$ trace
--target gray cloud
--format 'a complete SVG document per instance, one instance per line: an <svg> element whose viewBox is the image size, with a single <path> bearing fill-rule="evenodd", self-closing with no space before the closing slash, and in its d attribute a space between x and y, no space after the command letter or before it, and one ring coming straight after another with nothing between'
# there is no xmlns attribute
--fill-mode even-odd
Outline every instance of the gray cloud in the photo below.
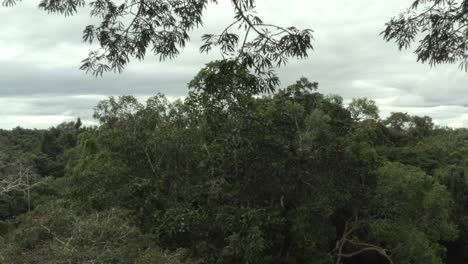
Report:
<svg viewBox="0 0 468 264"><path fill-rule="evenodd" d="M220 5L210 7L206 14L205 27L194 32L191 43L182 52L180 57L172 61L162 62L150 55L143 62L133 61L123 74L108 74L102 78L91 77L78 70L80 62L93 47L81 42L81 33L84 26L93 22L84 8L77 16L65 18L40 12L33 2L24 2L13 8L0 8L0 21L2 28L0 36L0 128L10 128L20 125L26 127L46 127L74 119L78 116L84 117L86 122L91 122L92 108L98 101L110 95L132 94L144 97L160 92L173 97L187 95L186 85L205 63L218 57L217 52L207 55L198 53L201 34L218 32L231 21L233 14L230 1L221 1ZM368 0L356 1L350 0L316 1L292 0L287 3L279 0L257 0L258 11L265 21L287 26L292 25L315 30L314 51L307 60L294 61L278 71L284 86L303 76L320 83L320 92L342 95L346 101L356 97L367 97L377 101L384 117L395 110L421 115L431 115L440 125L468 126L468 75L458 70L456 65L444 65L433 68L417 63L411 51L399 51L392 43L385 43L379 35L388 19L404 10L409 4L407 0L382 1Z"/></svg>

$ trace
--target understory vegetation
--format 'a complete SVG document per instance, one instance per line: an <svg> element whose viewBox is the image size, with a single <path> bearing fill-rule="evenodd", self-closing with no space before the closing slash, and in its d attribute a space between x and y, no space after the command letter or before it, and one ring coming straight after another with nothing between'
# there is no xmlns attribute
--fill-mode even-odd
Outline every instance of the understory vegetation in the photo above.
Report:
<svg viewBox="0 0 468 264"><path fill-rule="evenodd" d="M94 117L100 124L96 127L84 127L79 119L44 130L17 129L0 131L0 263L14 264L53 263L175 263L386 263L411 264L468 263L468 130L435 126L430 118L397 113L381 120L375 102L364 98L355 99L347 106L339 95L324 95L317 91L319 85L303 78L291 85L268 95L261 95L257 78L244 68L231 63L214 62L207 65L189 84L187 99L170 102L162 95L156 95L143 103L131 96L112 97L96 105Z"/></svg>

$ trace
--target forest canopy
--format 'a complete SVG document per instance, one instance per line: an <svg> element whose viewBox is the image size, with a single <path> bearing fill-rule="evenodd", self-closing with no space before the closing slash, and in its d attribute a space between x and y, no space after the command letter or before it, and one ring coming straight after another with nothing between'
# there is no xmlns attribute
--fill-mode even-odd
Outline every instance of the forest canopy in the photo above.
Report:
<svg viewBox="0 0 468 264"><path fill-rule="evenodd" d="M245 67L223 61L209 63L189 84L189 96L183 100L169 101L162 95L156 95L141 103L133 96L111 97L98 103L94 116L99 123L98 127L84 127L80 119L45 130L14 129L0 131L0 262L13 264L42 263L389 263L419 263L423 264L464 263L468 260L467 215L468 130L435 126L431 118L396 113L381 119L375 101L359 97L346 106L341 96L318 93L319 85L304 78L269 95L259 95L261 83ZM231 67L232 71L219 71L219 67Z"/></svg>
<svg viewBox="0 0 468 264"><path fill-rule="evenodd" d="M319 93L319 84L303 77L283 89L274 70L294 59L305 59L313 49L313 30L266 22L257 13L254 0L230 0L234 18L221 32L208 32L202 36L201 53L219 50L222 60L208 63L188 84L187 98L170 101L161 93L142 102L129 94L99 101L93 111L97 126L84 126L80 118L46 129L24 129L0 130L0 263L13 264L53 263L124 264L244 263L391 264L468 264L468 129L436 126L431 117L395 112L381 118L376 102L367 98L355 98L348 105L340 95ZM175 58L190 41L193 30L203 26L207 5L219 3L214 0L40 0L39 8L49 13L70 16L86 6L95 24L84 26L82 41L97 46L82 62L81 69L98 77L108 71L122 72L131 60L143 60L148 53L162 60ZM384 40L395 42L400 50L415 47L417 60L431 64L458 63L466 70L468 54L468 0L413 0L407 11L389 20L381 34ZM2 0L3 6L14 6L19 0Z"/></svg>

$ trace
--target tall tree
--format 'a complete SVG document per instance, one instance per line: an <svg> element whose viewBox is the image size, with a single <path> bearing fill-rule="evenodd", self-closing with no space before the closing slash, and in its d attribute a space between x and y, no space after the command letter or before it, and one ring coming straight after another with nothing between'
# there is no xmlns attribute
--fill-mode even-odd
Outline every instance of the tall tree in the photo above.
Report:
<svg viewBox="0 0 468 264"><path fill-rule="evenodd" d="M379 118L378 113L378 108L375 102L376 101L371 100L367 98L359 98L357 99L353 99L349 106L348 105L348 110L350 111L353 118L354 119L358 121L367 120L369 119L376 120Z"/></svg>

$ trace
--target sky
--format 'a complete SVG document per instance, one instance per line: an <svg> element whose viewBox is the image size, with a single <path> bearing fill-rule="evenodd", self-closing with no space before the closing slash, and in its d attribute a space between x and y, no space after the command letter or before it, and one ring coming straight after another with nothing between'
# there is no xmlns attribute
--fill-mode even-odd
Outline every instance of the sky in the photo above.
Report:
<svg viewBox="0 0 468 264"><path fill-rule="evenodd" d="M171 99L182 97L187 94L187 84L207 62L219 58L219 53L202 54L198 52L201 34L219 32L233 20L234 12L229 0L218 0L219 4L208 7L205 14L205 27L193 31L192 40L175 60L161 62L149 53L144 61L132 61L123 74L108 73L103 77L93 77L79 70L80 63L94 47L81 42L81 35L85 26L94 22L86 9L81 9L77 15L65 18L59 15L49 15L37 8L37 1L25 1L12 8L0 7L0 128L9 129L19 126L27 128L46 128L81 117L85 124L97 124L92 118L93 108L99 100L118 95L134 95L142 100L161 92ZM406 112L413 115L430 115L437 125L455 127L468 127L468 74L459 70L456 64L433 67L416 62L416 57L412 51L399 51L395 44L385 42L379 34L383 29L386 21L405 10L413 2L409 0L328 0L256 0L258 13L264 22L314 30L314 50L306 60L291 60L288 65L278 70L283 88L303 76L310 80L319 82L319 92L340 95L348 102L353 98L366 97L377 101L382 118L393 112Z"/></svg>

